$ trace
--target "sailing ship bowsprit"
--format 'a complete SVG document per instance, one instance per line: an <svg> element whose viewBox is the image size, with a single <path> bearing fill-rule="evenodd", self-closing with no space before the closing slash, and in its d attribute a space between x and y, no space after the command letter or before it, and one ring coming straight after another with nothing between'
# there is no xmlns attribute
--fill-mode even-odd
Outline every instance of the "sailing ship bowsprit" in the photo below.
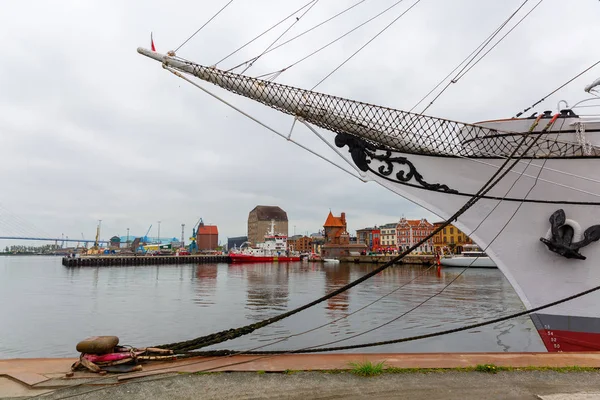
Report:
<svg viewBox="0 0 600 400"><path fill-rule="evenodd" d="M531 309L600 285L600 226L600 120L581 117L569 108L523 118L500 119L468 124L387 108L293 87L200 65L177 57L174 53L163 54L140 48L138 52L161 63L170 70L191 75L295 117L306 123L333 132L335 145L349 152L352 161L364 180L371 180L447 219L479 191L508 159L516 161L508 174L496 184L474 205L458 218L456 225L465 232L474 232L471 236L491 257L513 286L527 308ZM600 350L600 292L595 292L530 315L548 351L575 351ZM599 80L585 88L588 92L600 84Z"/></svg>

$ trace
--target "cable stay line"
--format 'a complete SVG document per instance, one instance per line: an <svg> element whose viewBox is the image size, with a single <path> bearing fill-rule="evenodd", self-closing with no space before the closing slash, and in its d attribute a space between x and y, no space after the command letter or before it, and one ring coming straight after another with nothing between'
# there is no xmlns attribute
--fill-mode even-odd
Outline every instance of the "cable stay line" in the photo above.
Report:
<svg viewBox="0 0 600 400"><path fill-rule="evenodd" d="M539 0L537 4L533 7L516 23L511 27L509 31L504 34L501 38L478 59L461 74L454 79L454 83L458 82L465 75L476 65L489 53L499 44L516 28L521 24L521 22L529 16L544 0Z"/></svg>
<svg viewBox="0 0 600 400"><path fill-rule="evenodd" d="M329 18L319 23L297 35L268 50L263 53L267 54L293 41L318 28L328 22L342 15L348 11L363 3L368 0L361 0L356 3L348 7ZM276 25L271 28L260 35L253 39L243 46L218 62L215 65L223 61L230 56L234 54L239 50L252 42L275 27ZM232 68L227 70L228 73L242 66L255 61L256 57L248 60L244 62L239 64ZM298 10L286 18L287 19L293 15L300 10ZM278 25L283 22L285 21L283 20L277 24ZM307 6L310 2L309 3L302 8Z"/></svg>
<svg viewBox="0 0 600 400"><path fill-rule="evenodd" d="M422 0L416 0L412 5L393 20L362 46L347 58L338 66L323 78L316 84L311 88L312 91L337 71L367 46L382 34L396 22L418 4Z"/></svg>
<svg viewBox="0 0 600 400"><path fill-rule="evenodd" d="M234 1L232 0L231 0L224 6L206 22L195 32L178 47L174 50L176 52L190 40L215 18L226 8Z"/></svg>
<svg viewBox="0 0 600 400"><path fill-rule="evenodd" d="M253 61L246 66L240 74L244 74L248 69L252 67L255 62L261 57L273 46L288 32L315 6L320 0L315 0L310 6L303 14L296 18L290 26L279 36L260 54L256 57L255 57Z"/></svg>
<svg viewBox="0 0 600 400"><path fill-rule="evenodd" d="M399 0L393 4L377 14L333 40L307 55L308 56L303 57L284 68L278 71L283 72L295 66L318 53L335 43L344 38L358 29L381 16L393 8L400 4L403 0ZM259 78L266 76L269 76L273 74L273 72L261 75L256 77Z"/></svg>
<svg viewBox="0 0 600 400"><path fill-rule="evenodd" d="M449 81L446 85L419 114L423 114L428 108L432 106L437 99L453 84L458 82L459 78L465 75L461 75L477 57L492 41L510 21L530 0L524 0L524 1L485 41L467 58L468 60L465 65L465 59L460 65L464 64L464 65L454 78ZM507 36L505 35L500 41ZM440 82L436 88L442 83ZM444 78L443 82L447 78ZM480 59L477 63L482 60ZM519 21L517 25L521 22ZM544 0L540 0L540 2Z"/></svg>
<svg viewBox="0 0 600 400"><path fill-rule="evenodd" d="M532 108L546 100L550 96L557 92L575 80L599 64L600 64L600 59L594 63L557 88L552 91L533 104L515 115L515 119L519 117L524 113L532 109Z"/></svg>
<svg viewBox="0 0 600 400"><path fill-rule="evenodd" d="M305 5L294 11L290 14L260 34L244 44L212 65L216 67L219 64L235 54L269 32L308 6L316 0L311 0L305 4ZM241 66L246 64L248 62L245 62L234 67L227 71L231 71Z"/></svg>
<svg viewBox="0 0 600 400"><path fill-rule="evenodd" d="M182 74L180 72L165 66L164 68L178 77L186 81L214 98L230 107L241 114L257 123L270 131L314 155L352 176L363 182L366 182L363 178L350 171L338 164L330 160L326 157L318 153L306 146L296 141L264 123L230 103L203 87Z"/></svg>

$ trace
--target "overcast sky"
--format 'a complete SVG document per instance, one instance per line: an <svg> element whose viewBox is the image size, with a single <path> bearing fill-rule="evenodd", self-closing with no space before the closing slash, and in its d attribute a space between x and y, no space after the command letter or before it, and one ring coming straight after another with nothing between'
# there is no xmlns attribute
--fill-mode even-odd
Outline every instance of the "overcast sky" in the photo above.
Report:
<svg viewBox="0 0 600 400"><path fill-rule="evenodd" d="M245 235L248 212L258 204L278 205L288 212L290 235L320 230L330 208L336 216L345 210L351 233L360 227L397 221L401 217L437 219L434 215L373 183L365 184L277 136L161 68L160 64L136 53L137 46L149 47L152 30L158 52L175 49L227 2L213 1L62 1L0 0L0 34L3 54L0 71L0 235L45 235L93 238L98 218L102 220L102 238L117 234L143 235L152 223L152 236L161 220L161 236L179 236L182 222L186 224L186 239L199 217L219 228L221 242L229 236ZM426 113L466 122L512 116L599 59L600 3L596 0L546 0L478 65L446 92ZM401 109L409 109L507 18L523 0L423 0L320 86L318 91ZM308 1L236 0L176 54L208 66L213 64ZM260 58L246 73L255 76L286 67L391 5L397 0L366 0L351 11L307 35ZM312 87L416 0L405 0L389 12L321 52L284 72L276 81L304 88ZM281 132L288 132L293 119L217 88L205 86ZM359 0L320 0L280 41L291 38ZM554 110L560 98L573 103L584 98L583 87L600 76L598 67L540 105L537 111ZM261 53L291 24L290 20L217 66L226 69ZM292 137L329 157L335 155L303 126L297 126ZM538 0L530 0L523 10L528 11Z"/></svg>

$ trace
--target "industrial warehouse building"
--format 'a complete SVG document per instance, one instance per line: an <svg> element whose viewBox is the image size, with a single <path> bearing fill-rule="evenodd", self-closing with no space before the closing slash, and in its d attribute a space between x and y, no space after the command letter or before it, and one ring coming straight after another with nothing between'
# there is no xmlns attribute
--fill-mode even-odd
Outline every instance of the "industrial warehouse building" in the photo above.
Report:
<svg viewBox="0 0 600 400"><path fill-rule="evenodd" d="M275 223L275 233L278 234L288 235L288 220L287 213L278 206L268 206L258 205L249 213L248 222L248 241L254 244L264 242L264 237L270 229L272 219Z"/></svg>
<svg viewBox="0 0 600 400"><path fill-rule="evenodd" d="M218 246L218 229L216 225L206 225L202 222L198 225L197 234L197 245L199 251L211 250L215 250Z"/></svg>

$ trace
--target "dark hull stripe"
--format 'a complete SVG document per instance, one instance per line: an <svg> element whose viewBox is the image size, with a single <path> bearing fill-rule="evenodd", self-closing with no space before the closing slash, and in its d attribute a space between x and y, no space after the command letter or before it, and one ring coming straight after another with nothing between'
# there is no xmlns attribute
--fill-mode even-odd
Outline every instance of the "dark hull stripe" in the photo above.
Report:
<svg viewBox="0 0 600 400"><path fill-rule="evenodd" d="M567 316L544 314L531 314L531 318L545 346L549 352L566 352L589 351L600 351L600 318Z"/></svg>
<svg viewBox="0 0 600 400"><path fill-rule="evenodd" d="M585 317L569 316L555 315L535 313L530 315L535 325L537 330L546 329L567 331L587 333L595 333L600 334L600 317Z"/></svg>

